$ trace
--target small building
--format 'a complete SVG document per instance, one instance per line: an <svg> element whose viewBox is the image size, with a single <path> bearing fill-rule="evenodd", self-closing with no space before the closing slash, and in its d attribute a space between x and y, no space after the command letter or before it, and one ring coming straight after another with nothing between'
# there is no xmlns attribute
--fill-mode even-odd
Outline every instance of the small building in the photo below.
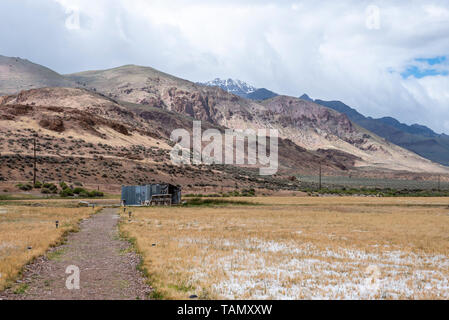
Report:
<svg viewBox="0 0 449 320"><path fill-rule="evenodd" d="M131 206L140 206L163 205L177 205L181 203L181 187L169 184L149 184L151 185L135 186L122 186L121 199L122 205Z"/></svg>

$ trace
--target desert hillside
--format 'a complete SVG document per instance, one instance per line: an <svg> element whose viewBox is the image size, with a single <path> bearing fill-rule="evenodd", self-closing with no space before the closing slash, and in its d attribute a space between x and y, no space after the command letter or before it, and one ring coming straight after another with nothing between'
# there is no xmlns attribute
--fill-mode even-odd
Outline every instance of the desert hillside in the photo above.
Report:
<svg viewBox="0 0 449 320"><path fill-rule="evenodd" d="M229 93L217 87L206 87L168 75L151 68L130 65L103 71L92 71L66 76L71 80L82 86L105 94L112 98L176 112L229 128L274 128L279 129L281 136L308 150L331 149L350 154L358 158L356 167L392 170L402 170L414 172L426 172L445 173L449 172L448 168L432 162L393 144L352 123L346 115L312 102L292 97L278 96L261 103L245 99Z"/></svg>
<svg viewBox="0 0 449 320"><path fill-rule="evenodd" d="M20 58L0 56L0 96L3 95L18 93L19 91L44 87L71 87L76 85L71 82L73 81L68 80L61 75L45 67Z"/></svg>
<svg viewBox="0 0 449 320"><path fill-rule="evenodd" d="M65 181L95 184L114 185L165 181L192 187L210 186L266 188L295 188L295 184L288 180L288 175L317 172L320 162L325 173L351 172L357 159L351 155L330 150L309 151L286 139L280 139L279 144L280 171L277 177L260 177L257 170L248 166L200 166L186 165L178 167L171 164L169 153L174 142L169 140L171 132L179 127L191 131L194 119L183 114L149 106L120 102L95 92L76 88L41 88L21 92L15 95L4 96L0 98L0 140L2 147L0 153L0 181L29 181L32 177L33 147L33 138L37 140L38 178L42 181ZM226 128L204 121L203 129L216 128L222 131Z"/></svg>
<svg viewBox="0 0 449 320"><path fill-rule="evenodd" d="M121 185L164 180L178 184L219 186L224 185L230 187L296 188L289 178L294 175L317 175L320 166L324 174L350 176L390 176L410 174L432 175L449 172L448 168L431 162L384 140L351 122L346 115L312 102L291 97L279 96L260 102L245 99L215 87L199 85L150 68L130 65L108 70L92 71L63 76L46 68L22 59L1 57L0 108L0 120L2 137L0 181L26 181L32 177L32 138L37 137L40 176L42 180L57 181L62 180ZM227 128L245 129L274 128L279 130L281 138L279 142L279 175L270 178L258 176L257 166L192 166L176 167L171 164L169 153L173 144L169 139L172 131L181 127L191 133L193 120L202 120L203 129L215 128L223 132Z"/></svg>

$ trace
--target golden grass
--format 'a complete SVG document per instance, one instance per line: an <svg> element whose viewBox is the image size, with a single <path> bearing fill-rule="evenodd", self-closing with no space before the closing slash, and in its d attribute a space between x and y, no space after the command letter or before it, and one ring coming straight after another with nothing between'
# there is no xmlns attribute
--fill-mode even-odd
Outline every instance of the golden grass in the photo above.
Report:
<svg viewBox="0 0 449 320"><path fill-rule="evenodd" d="M95 199L89 198L84 199L82 198L73 199L69 198L59 198L39 199L33 198L35 199L9 200L0 203L0 206L6 203L12 206L35 206L44 207L73 208L78 208L80 201L84 201L92 203L96 205L96 207L102 206L115 205L119 202L118 199L120 199L120 195L108 195L104 198L93 198Z"/></svg>
<svg viewBox="0 0 449 320"><path fill-rule="evenodd" d="M360 198L336 197L320 198L266 197L261 198L245 198L245 200L265 204L261 206L196 207L192 208L145 208L133 209L133 218L131 222L122 214L121 230L136 239L138 249L143 253L145 266L150 275L150 280L160 297L186 299L191 294L198 294L200 298L281 299L427 299L449 299L449 198ZM379 270L379 275L370 282L368 271Z"/></svg>
<svg viewBox="0 0 449 320"><path fill-rule="evenodd" d="M4 206L0 208L0 290L2 290L14 280L24 266L35 258L44 254L50 247L58 244L66 233L77 230L78 224L80 220L88 217L94 212L92 208L33 207L9 206ZM59 220L59 228L56 230L55 221Z"/></svg>

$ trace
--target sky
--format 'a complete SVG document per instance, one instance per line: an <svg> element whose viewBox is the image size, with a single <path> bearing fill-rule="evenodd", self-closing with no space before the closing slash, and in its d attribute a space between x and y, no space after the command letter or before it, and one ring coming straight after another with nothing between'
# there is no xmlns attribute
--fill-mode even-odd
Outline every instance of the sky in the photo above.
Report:
<svg viewBox="0 0 449 320"><path fill-rule="evenodd" d="M104 69L129 64L149 66L191 81L208 81L217 77L239 79L257 87L265 87L278 93L298 97L307 92L312 98L342 101L366 115L374 117L392 116L408 124L417 123L426 125L440 133L449 133L449 0L374 1L352 0L326 1L206 0L0 0L0 55L19 57L44 65L62 74L95 69Z"/></svg>

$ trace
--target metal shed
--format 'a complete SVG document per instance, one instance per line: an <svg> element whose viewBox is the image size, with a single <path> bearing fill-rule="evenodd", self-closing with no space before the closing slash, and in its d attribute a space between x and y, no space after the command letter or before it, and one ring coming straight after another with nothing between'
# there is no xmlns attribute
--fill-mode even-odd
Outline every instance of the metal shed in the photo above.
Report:
<svg viewBox="0 0 449 320"><path fill-rule="evenodd" d="M148 184L150 185L136 186L122 186L121 198L122 204L127 205L133 206L150 205L176 205L181 203L181 188L177 186L169 184Z"/></svg>

